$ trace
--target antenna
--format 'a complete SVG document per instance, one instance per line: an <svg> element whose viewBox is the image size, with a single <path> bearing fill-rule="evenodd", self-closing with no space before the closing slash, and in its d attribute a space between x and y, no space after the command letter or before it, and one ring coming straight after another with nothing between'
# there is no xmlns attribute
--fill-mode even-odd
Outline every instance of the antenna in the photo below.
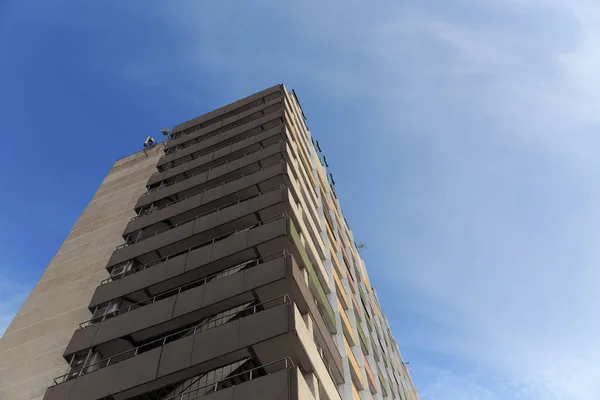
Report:
<svg viewBox="0 0 600 400"><path fill-rule="evenodd" d="M367 245L360 241L357 243L355 243L356 247L359 252L364 249L366 249L368 248Z"/></svg>

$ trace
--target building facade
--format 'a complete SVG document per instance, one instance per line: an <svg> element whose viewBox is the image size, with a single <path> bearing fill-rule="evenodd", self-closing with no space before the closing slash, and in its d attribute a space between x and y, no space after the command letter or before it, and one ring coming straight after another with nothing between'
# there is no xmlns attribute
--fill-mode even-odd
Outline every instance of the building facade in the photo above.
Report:
<svg viewBox="0 0 600 400"><path fill-rule="evenodd" d="M280 84L172 128L167 141L117 162L0 341L0 400L127 400L316 399L419 399L407 370L343 215L318 147L311 137L295 94Z"/></svg>

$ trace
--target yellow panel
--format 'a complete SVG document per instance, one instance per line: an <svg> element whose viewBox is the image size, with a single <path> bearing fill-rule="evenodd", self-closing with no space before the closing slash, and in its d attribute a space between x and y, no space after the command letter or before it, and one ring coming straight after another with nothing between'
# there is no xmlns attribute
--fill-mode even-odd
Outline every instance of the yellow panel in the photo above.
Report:
<svg viewBox="0 0 600 400"><path fill-rule="evenodd" d="M368 293L372 293L372 287L371 287L369 278L364 266L362 259L361 262L361 268L363 272L363 276L366 288L367 288Z"/></svg>
<svg viewBox="0 0 600 400"><path fill-rule="evenodd" d="M299 155L306 169L308 175L313 185L315 185L314 178L311 173L312 169L311 167L312 163L308 162L307 157L304 153L304 149L298 137L295 126L291 124L290 118L286 115L286 120L288 124L288 128L292 134L292 136L297 145Z"/></svg>
<svg viewBox="0 0 600 400"><path fill-rule="evenodd" d="M348 270L351 270L351 266L350 261L345 250L343 246L341 248L344 262Z"/></svg>
<svg viewBox="0 0 600 400"><path fill-rule="evenodd" d="M362 390L364 387L362 380L361 373L354 355L349 345L344 337L344 341L347 353L350 366L352 379L355 384Z"/></svg>
<svg viewBox="0 0 600 400"><path fill-rule="evenodd" d="M337 271L341 278L346 277L346 273L342 268L337 257L336 253L332 247L330 245L330 250L332 255L331 259L332 258L334 266L337 268Z"/></svg>
<svg viewBox="0 0 600 400"><path fill-rule="evenodd" d="M327 187L327 182L328 182L324 175L323 170L322 172L323 168L321 165L318 165L316 169L317 169L320 180L323 187Z"/></svg>
<svg viewBox="0 0 600 400"><path fill-rule="evenodd" d="M325 187L322 185L320 185L321 195L322 198L327 200L324 202L325 206L329 209L326 211L334 209L333 208L333 207L327 195L325 194L327 193Z"/></svg>
<svg viewBox="0 0 600 400"><path fill-rule="evenodd" d="M342 321L343 326L344 324L344 329L345 337L349 340L351 345L354 346L358 343L357 340L356 335L352 326L341 304L338 299L338 304Z"/></svg>
<svg viewBox="0 0 600 400"><path fill-rule="evenodd" d="M326 225L327 229L329 238L331 242L334 247L337 247L337 242L330 227L329 223L325 217Z"/></svg>
<svg viewBox="0 0 600 400"><path fill-rule="evenodd" d="M379 316L380 317L380 321L383 323L385 320L381 311L376 302L372 301L369 295L369 299L371 302L371 308L375 310Z"/></svg>
<svg viewBox="0 0 600 400"><path fill-rule="evenodd" d="M340 217L340 213L338 211L336 206L334 206L333 209L338 221L338 225L341 226L343 226L341 221L343 220Z"/></svg>
<svg viewBox="0 0 600 400"><path fill-rule="evenodd" d="M353 396L353 400L361 400L361 399L355 386L351 381L352 392Z"/></svg>

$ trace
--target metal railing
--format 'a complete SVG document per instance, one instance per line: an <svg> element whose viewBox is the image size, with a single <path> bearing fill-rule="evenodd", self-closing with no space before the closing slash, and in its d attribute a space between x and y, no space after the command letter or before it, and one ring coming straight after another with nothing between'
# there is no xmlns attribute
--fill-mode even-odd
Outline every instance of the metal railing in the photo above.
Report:
<svg viewBox="0 0 600 400"><path fill-rule="evenodd" d="M236 121L224 126L219 127L215 127L215 130L207 132L205 134L195 138L192 138L177 145L174 152L183 148L185 148L208 139L219 134L227 131L250 123L256 120L271 114L274 112L272 111L267 113L262 109L250 114L244 119L257 114L262 114L257 118L242 122ZM188 135L208 127L216 122L223 121L228 118L232 117L251 110L249 109L214 122L202 128L192 129L195 127L189 128L189 132L186 132L187 130L182 131L172 136L171 141ZM186 143L190 143L183 147L179 147ZM284 109L281 106L278 110ZM168 155L173 153L164 153ZM274 106L278 102L274 102ZM170 147L168 150L174 147Z"/></svg>
<svg viewBox="0 0 600 400"><path fill-rule="evenodd" d="M73 370L54 379L54 385L73 379L75 379L86 374L137 356L153 349L164 346L181 338L209 330L226 324L231 318L240 313L247 312L251 315L279 306L292 304L290 297L286 294L276 298L250 306L243 310L235 309L229 313L223 314L217 319L211 319L194 326L171 334L109 357L89 365ZM276 304L270 307L265 306L269 304Z"/></svg>
<svg viewBox="0 0 600 400"><path fill-rule="evenodd" d="M167 162L159 167L159 172L163 172L177 166L189 161L218 151L228 147L232 146L259 134L266 132L274 128L280 127L282 124L278 125L278 126L262 131L244 135L244 133L236 135L232 140L220 142L206 148L202 148ZM164 154L159 161L166 156L174 154L183 148L169 154ZM186 161L182 161L176 164L180 160L184 160L187 156L191 158ZM160 169L161 167L172 164L172 165L164 169ZM191 147L192 145L184 147L184 148Z"/></svg>
<svg viewBox="0 0 600 400"><path fill-rule="evenodd" d="M265 146L261 146L259 149L252 152L245 153L235 157L235 158L227 160L204 169L196 172L192 174L181 179L179 179L169 183L164 183L164 179L159 186L150 189L145 193L140 196L141 197L153 192L158 191L170 186L188 179L203 173L212 171L215 167L216 168L220 167L229 163L240 159L244 157L255 153L266 148ZM153 176L161 172L157 171L150 176ZM180 175L185 172L180 172L173 176ZM283 142L282 138L279 143ZM270 145L266 147L273 146Z"/></svg>
<svg viewBox="0 0 600 400"><path fill-rule="evenodd" d="M138 236L134 241L130 242L131 233L127 238L126 242L116 247L116 250L132 245L164 232L171 230L183 225L224 209L261 196L262 195L278 190L282 190L285 186L282 184L258 193L215 208L179 222L171 226L166 227L145 235ZM156 223L163 222L161 221L157 221Z"/></svg>
<svg viewBox="0 0 600 400"><path fill-rule="evenodd" d="M223 182L210 187L204 189L200 191L189 195L170 203L162 206L151 209L146 212L142 213L131 218L131 221L136 220L140 218L151 214L157 211L171 206L187 199L204 193L207 191L243 178L262 170L267 169L275 165L284 163L283 158L282 160L275 162L265 166L254 169L250 171L227 180Z"/></svg>
<svg viewBox="0 0 600 400"><path fill-rule="evenodd" d="M173 166L160 170L162 169L159 169L155 172L151 175L153 175L164 172L176 167L174 164ZM191 145L185 146L188 147L194 145L201 142L205 140L205 139L198 141L197 139L195 142L193 138L190 144ZM177 165L177 166L185 164L185 162L182 163ZM192 157L192 159L196 159L198 157ZM169 163L172 163L176 160L174 160ZM276 126L280 126L283 124L280 124ZM236 127L232 127L233 130ZM165 164L163 165L167 165L169 164ZM206 154L210 154L210 151L209 153Z"/></svg>
<svg viewBox="0 0 600 400"><path fill-rule="evenodd" d="M257 370L266 369L270 370L265 375L269 375L283 370L295 367L293 360L289 357L285 357L285 358L265 364L237 374L231 375L207 385L164 399L165 400L184 400L184 396L189 396L193 394L199 397L203 394L197 395L198 392L203 391L212 393L221 389L219 385L223 386L222 384L235 378L237 378L241 381L245 382L259 377L266 376L257 372ZM242 379L247 376L247 379Z"/></svg>
<svg viewBox="0 0 600 400"><path fill-rule="evenodd" d="M118 277L121 278L140 271L166 261L174 257L185 254L202 247L213 244L232 235L236 234L240 232L256 228L279 219L283 219L287 218L287 213L281 213L258 222L218 236L209 240L190 247L184 250L179 251L144 264L139 266L135 266L128 270L126 270L121 274L109 277L100 282L100 285L104 285ZM120 264L126 263L132 260L128 260Z"/></svg>
<svg viewBox="0 0 600 400"><path fill-rule="evenodd" d="M173 296L194 288L205 285L206 283L218 280L234 274L240 271L246 270L275 259L282 258L290 253L285 249L276 253L260 258L256 258L229 268L219 272L169 290L113 311L108 312L103 315L92 318L79 324L79 330L96 323L102 322L108 319L121 315L163 299Z"/></svg>

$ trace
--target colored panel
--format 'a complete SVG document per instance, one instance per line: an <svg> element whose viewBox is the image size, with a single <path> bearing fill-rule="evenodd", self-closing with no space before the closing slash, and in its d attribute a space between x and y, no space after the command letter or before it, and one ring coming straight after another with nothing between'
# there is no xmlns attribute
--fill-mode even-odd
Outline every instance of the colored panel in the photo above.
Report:
<svg viewBox="0 0 600 400"><path fill-rule="evenodd" d="M364 358L365 369L367 377L369 388L371 393L375 393L377 392L376 387L375 378L370 366L366 358Z"/></svg>
<svg viewBox="0 0 600 400"><path fill-rule="evenodd" d="M290 118L287 114L287 109L285 113L285 118L288 125L288 128L291 133L293 138L296 143L299 150L298 152L302 161L305 166L307 171L311 171L311 164L308 160L307 156L303 148L299 145L300 141L295 127L292 123ZM313 185L315 185L313 176L309 172L309 176Z"/></svg>
<svg viewBox="0 0 600 400"><path fill-rule="evenodd" d="M359 337L360 338L361 346L362 349L365 354L369 354L368 351L368 347L366 338L364 333L360 325L361 324L357 324L357 328Z"/></svg>
<svg viewBox="0 0 600 400"><path fill-rule="evenodd" d="M353 303L354 308L362 321L364 313L362 305L359 307L359 305L354 294L355 293L351 293L350 292Z"/></svg>
<svg viewBox="0 0 600 400"><path fill-rule="evenodd" d="M344 339L346 349L349 362L350 369L352 380L361 391L364 387L361 376L359 368L355 357L347 341Z"/></svg>
<svg viewBox="0 0 600 400"><path fill-rule="evenodd" d="M361 399L356 388L353 383L351 383L353 398L353 400L361 400Z"/></svg>
<svg viewBox="0 0 600 400"><path fill-rule="evenodd" d="M384 397L387 396L387 391L384 378L383 379L383 375L379 367L380 366L376 364L377 371L380 383Z"/></svg>
<svg viewBox="0 0 600 400"><path fill-rule="evenodd" d="M334 280L336 285L336 289L339 294L338 298L340 298L344 310L348 309L349 307L349 303L347 295L341 282L338 276L338 273L334 271Z"/></svg>
<svg viewBox="0 0 600 400"><path fill-rule="evenodd" d="M330 247L331 254L334 266L335 266L338 273L341 278L345 277L346 275L345 271L342 268L336 255L336 253L332 247Z"/></svg>
<svg viewBox="0 0 600 400"><path fill-rule="evenodd" d="M338 299L338 303L344 332L346 338L350 343L353 346L357 345L357 339L351 325L349 320L341 304Z"/></svg>
<svg viewBox="0 0 600 400"><path fill-rule="evenodd" d="M326 226L328 234L328 236L333 247L337 247L337 241L332 231L329 223L327 219L325 217Z"/></svg>
<svg viewBox="0 0 600 400"><path fill-rule="evenodd" d="M323 171L323 167L319 166L318 165L316 169L317 169L320 180L320 182L323 187L327 187L327 180L324 175L322 169Z"/></svg>
<svg viewBox="0 0 600 400"><path fill-rule="evenodd" d="M318 300L325 315L325 321L332 333L336 333L334 312L328 300L306 251L302 245L296 229L292 221L290 221L291 233L292 239L299 253L304 265L308 272L310 280L317 293L315 295Z"/></svg>

